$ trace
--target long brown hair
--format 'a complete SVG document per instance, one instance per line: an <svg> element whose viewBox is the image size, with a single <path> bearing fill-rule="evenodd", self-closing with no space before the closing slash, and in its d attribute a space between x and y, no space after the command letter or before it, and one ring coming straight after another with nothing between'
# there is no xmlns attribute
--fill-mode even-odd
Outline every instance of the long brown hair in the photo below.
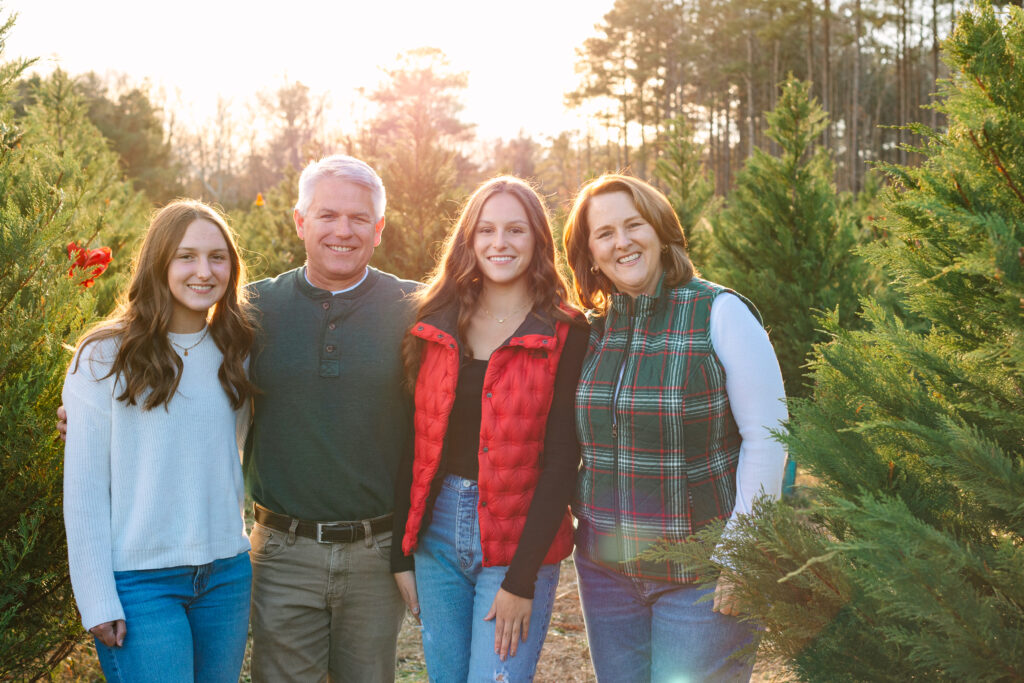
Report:
<svg viewBox="0 0 1024 683"><path fill-rule="evenodd" d="M125 389L117 399L134 406L145 391L150 390L143 403L143 410L169 404L176 392L183 368L182 359L174 352L167 335L174 308L174 299L168 285L168 270L173 257L189 226L196 220L206 220L219 228L227 243L231 269L230 278L225 293L215 305L209 324L209 333L224 357L217 377L235 410L257 391L247 378L244 363L254 340L254 325L244 287L246 272L237 250L233 233L220 213L202 202L191 200L176 200L155 213L133 264L129 287L122 295L118 308L109 318L83 335L78 344L79 363L85 346L104 339L119 338L119 347L108 376L123 377Z"/></svg>
<svg viewBox="0 0 1024 683"><path fill-rule="evenodd" d="M556 319L573 322L568 286L558 267L559 256L555 249L548 214L538 193L527 182L512 176L498 176L483 183L467 200L458 219L447 235L440 258L425 287L416 296L417 310L415 320L419 321L453 305L458 306L457 333L459 340L465 340L469 322L483 287L483 280L473 249L475 231L485 203L493 196L504 193L512 196L522 205L534 238L534 249L526 276L529 280L527 290L533 293L533 308L549 313ZM403 356L408 387L413 388L419 368L422 340L410 334L403 341Z"/></svg>
<svg viewBox="0 0 1024 683"><path fill-rule="evenodd" d="M634 177L616 174L605 174L589 182L579 190L566 221L563 240L569 265L573 273L574 288L584 308L605 312L610 303L614 285L602 272L592 269L593 261L589 247L590 228L587 215L590 200L597 195L623 191L630 195L637 211L654 230L661 243L667 247L661 257L664 273L664 287L670 287L688 283L697 273L688 255L686 236L670 203L663 193L647 183Z"/></svg>

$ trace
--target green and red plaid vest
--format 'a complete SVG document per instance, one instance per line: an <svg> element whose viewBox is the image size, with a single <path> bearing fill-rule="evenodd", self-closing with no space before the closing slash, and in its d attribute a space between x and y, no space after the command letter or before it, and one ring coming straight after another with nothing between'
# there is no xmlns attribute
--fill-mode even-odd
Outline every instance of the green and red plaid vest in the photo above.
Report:
<svg viewBox="0 0 1024 683"><path fill-rule="evenodd" d="M690 584L699 578L679 562L653 562L636 558L643 550L658 540L683 541L712 521L730 516L736 495L736 470L741 440L726 393L725 372L712 347L709 324L712 301L721 293L733 291L696 277L687 284L633 299L616 293L603 324L595 320L576 396L576 419L583 461L573 509L580 521L576 542L582 552L595 562L632 577ZM753 304L741 296L758 320L762 319Z"/></svg>

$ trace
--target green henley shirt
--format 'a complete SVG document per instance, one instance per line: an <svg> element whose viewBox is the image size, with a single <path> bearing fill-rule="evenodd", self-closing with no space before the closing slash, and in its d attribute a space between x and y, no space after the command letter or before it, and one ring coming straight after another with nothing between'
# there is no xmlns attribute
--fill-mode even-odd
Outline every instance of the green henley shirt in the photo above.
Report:
<svg viewBox="0 0 1024 683"><path fill-rule="evenodd" d="M257 503L275 512L307 520L334 521L368 519L394 511L394 481L401 455L412 446L412 402L402 385L401 341L412 322L413 306L408 296L420 285L371 268L363 282L351 290L337 294L314 287L306 280L304 267L249 285L259 327L250 363L251 379L262 392L254 400L254 419L246 444L243 466L249 490Z"/></svg>

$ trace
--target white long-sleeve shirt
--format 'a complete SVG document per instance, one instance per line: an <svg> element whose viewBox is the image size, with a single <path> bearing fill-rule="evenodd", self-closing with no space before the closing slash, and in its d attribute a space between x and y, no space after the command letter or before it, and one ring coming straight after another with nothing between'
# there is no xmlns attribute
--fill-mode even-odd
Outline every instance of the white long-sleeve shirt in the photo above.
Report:
<svg viewBox="0 0 1024 683"><path fill-rule="evenodd" d="M727 392L732 413L742 438L736 474L736 501L729 521L730 526L738 514L750 514L753 500L764 493L776 499L780 495L786 456L784 446L772 437L771 430L780 430L788 418L782 377L778 362L765 330L744 303L734 295L724 293L713 300L710 317L710 336L716 354L725 370Z"/></svg>
<svg viewBox="0 0 1024 683"><path fill-rule="evenodd" d="M123 382L107 376L118 346L117 338L87 344L69 367L62 394L68 416L64 477L64 511L72 586L85 628L125 617L114 582L114 572L206 564L218 559L232 557L249 549L242 516L244 493L239 450L247 420L246 408L234 412L217 377L223 356L211 337L202 333L168 335L182 347L189 348L177 392L168 405L143 411L141 397L133 407L115 399L123 390Z"/></svg>

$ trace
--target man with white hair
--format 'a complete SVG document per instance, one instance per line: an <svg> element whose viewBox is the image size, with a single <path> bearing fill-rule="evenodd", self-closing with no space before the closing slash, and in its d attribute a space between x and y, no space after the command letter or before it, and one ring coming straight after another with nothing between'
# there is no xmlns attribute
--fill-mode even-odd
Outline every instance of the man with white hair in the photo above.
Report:
<svg viewBox="0 0 1024 683"><path fill-rule="evenodd" d="M307 253L304 266L250 285L259 328L250 361L250 377L262 392L254 401L253 421L246 445L243 467L255 504L256 523L251 534L253 574L252 613L252 676L254 681L393 681L396 643L405 608L389 564L395 477L401 454L411 447L411 402L404 389L400 344L412 320L412 306L407 298L419 285L367 266L384 228L385 188L368 164L348 156L334 155L308 165L301 175L293 221Z"/></svg>

